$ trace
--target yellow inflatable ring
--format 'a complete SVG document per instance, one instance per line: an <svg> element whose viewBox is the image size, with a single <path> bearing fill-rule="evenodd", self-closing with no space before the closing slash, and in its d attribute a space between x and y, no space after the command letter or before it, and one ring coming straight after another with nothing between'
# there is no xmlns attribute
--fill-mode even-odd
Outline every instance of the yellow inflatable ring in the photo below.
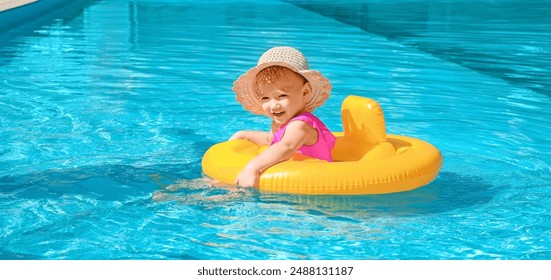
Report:
<svg viewBox="0 0 551 280"><path fill-rule="evenodd" d="M343 102L341 111L344 131L335 133L337 140L332 152L334 163L316 159L290 160L279 163L269 168L261 174L259 185L260 191L299 194L379 194L406 191L411 190L430 183L439 173L443 161L440 152L432 145L419 139L396 135L387 135L383 113L379 104L372 99L356 96L348 96ZM224 183L233 184L237 175L249 161L262 152L267 146L260 146L246 140L234 140L216 144L209 148L202 159L203 173Z"/></svg>

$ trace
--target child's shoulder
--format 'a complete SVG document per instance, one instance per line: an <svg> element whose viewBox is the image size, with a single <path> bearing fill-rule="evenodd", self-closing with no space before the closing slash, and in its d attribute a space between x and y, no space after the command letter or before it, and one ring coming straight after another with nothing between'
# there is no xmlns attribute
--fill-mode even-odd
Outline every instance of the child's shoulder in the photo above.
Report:
<svg viewBox="0 0 551 280"><path fill-rule="evenodd" d="M316 126L319 124L323 124L323 122L316 116L313 113L309 112L303 112L301 113L290 120L290 122L293 121L297 120L302 121L310 125L311 126Z"/></svg>
<svg viewBox="0 0 551 280"><path fill-rule="evenodd" d="M290 121L299 120L319 120L315 115L310 112L302 112L291 119Z"/></svg>

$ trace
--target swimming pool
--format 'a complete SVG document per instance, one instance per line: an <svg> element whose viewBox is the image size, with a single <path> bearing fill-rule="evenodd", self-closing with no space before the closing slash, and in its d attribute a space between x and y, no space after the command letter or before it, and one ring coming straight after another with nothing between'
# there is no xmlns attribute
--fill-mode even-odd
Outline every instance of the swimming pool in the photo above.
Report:
<svg viewBox="0 0 551 280"><path fill-rule="evenodd" d="M419 1L419 13L430 15L401 22L385 19L384 12L409 14L402 1L369 1L369 29L362 21L345 22L336 15L328 15L323 3L316 6L275 1L258 3L241 1L204 4L187 1L114 0L86 2L82 7L0 38L0 213L0 259L551 259L551 171L549 71L550 60L549 19L544 12L538 20L509 20L506 16L496 21L471 21L483 8L467 0L456 3ZM266 129L269 124L263 117L247 114L235 100L230 88L234 79L253 64L263 51L275 45L292 45L304 51L312 67L321 71L333 82L332 98L315 112L333 131L341 131L339 107L349 93L377 99L385 111L388 132L421 138L439 147L445 162L437 179L429 185L410 192L372 196L303 196L263 193L247 188L212 187L193 179L201 177L200 159L208 147L226 139L239 129ZM389 25L409 31L397 37L375 27ZM341 8L355 19L365 17L366 10ZM512 72L498 70L518 66L514 80L503 78ZM151 198L160 192L167 200L155 201Z"/></svg>

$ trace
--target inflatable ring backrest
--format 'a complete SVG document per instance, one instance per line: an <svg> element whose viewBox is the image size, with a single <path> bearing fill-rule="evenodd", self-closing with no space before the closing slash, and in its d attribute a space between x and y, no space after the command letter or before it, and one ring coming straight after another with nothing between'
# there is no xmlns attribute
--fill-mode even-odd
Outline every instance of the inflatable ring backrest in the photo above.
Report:
<svg viewBox="0 0 551 280"><path fill-rule="evenodd" d="M371 160L384 158L394 156L395 152L394 146L387 140L386 128L383 110L377 101L368 98L350 95L344 100L341 109L343 128L344 133L341 135L337 134L337 141L333 150L332 155L335 161L344 161Z"/></svg>

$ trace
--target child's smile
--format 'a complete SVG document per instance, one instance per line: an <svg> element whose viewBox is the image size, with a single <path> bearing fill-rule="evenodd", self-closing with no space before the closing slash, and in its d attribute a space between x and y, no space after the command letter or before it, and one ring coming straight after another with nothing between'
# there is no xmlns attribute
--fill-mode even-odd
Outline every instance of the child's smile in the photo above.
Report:
<svg viewBox="0 0 551 280"><path fill-rule="evenodd" d="M286 112L284 111L282 112L273 112L273 115L276 117L280 117Z"/></svg>
<svg viewBox="0 0 551 280"><path fill-rule="evenodd" d="M283 69L281 75L258 85L263 111L268 116L276 123L280 125L284 124L295 116L303 111L310 91L310 85L306 83L303 77L289 69Z"/></svg>

